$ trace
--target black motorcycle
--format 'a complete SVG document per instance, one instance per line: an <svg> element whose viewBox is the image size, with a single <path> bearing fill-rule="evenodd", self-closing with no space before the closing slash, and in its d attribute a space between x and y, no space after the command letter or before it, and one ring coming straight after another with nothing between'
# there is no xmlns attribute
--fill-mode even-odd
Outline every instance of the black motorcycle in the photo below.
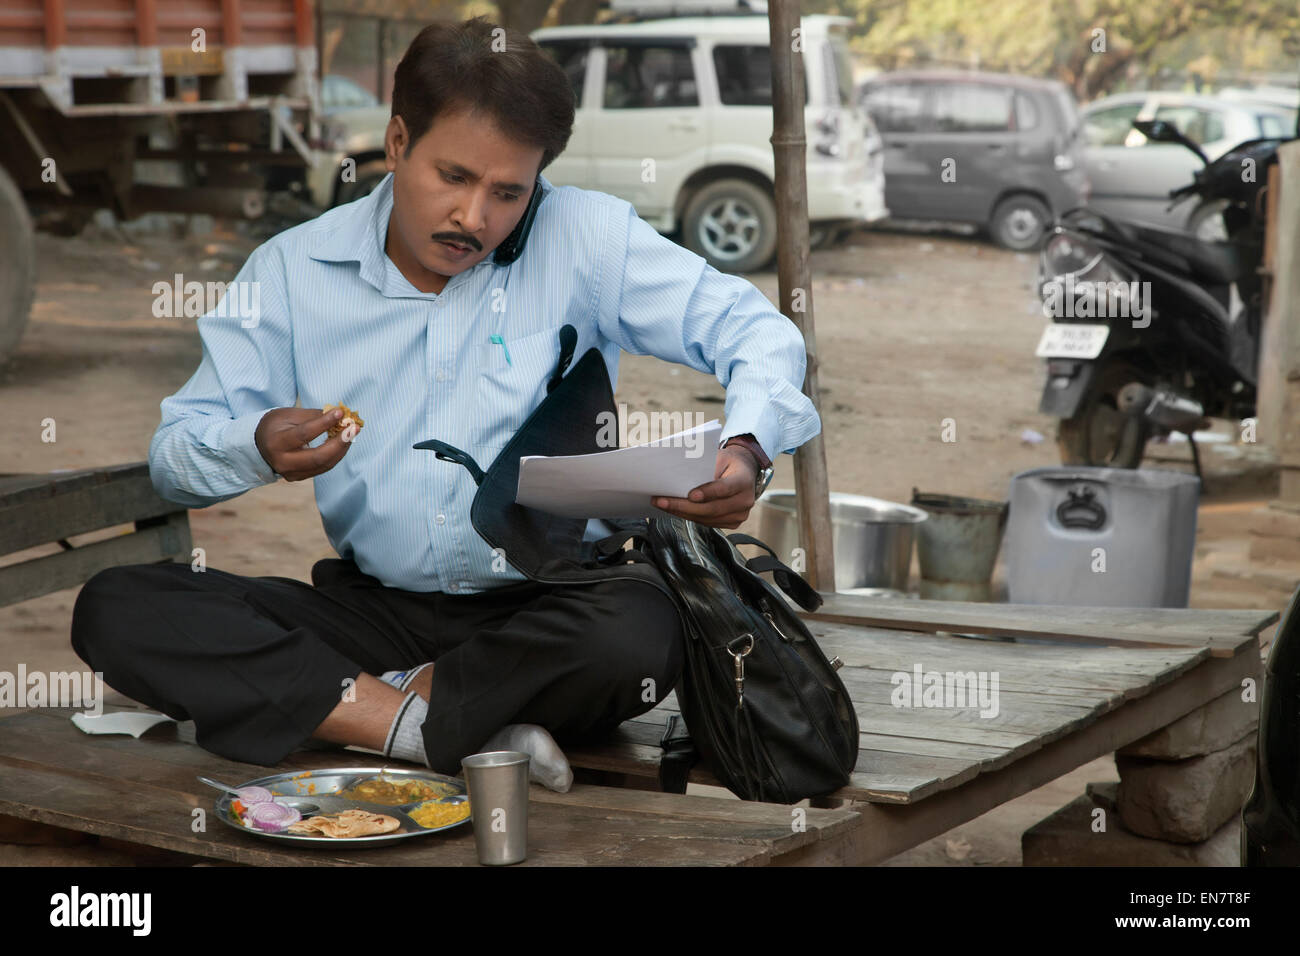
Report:
<svg viewBox="0 0 1300 956"><path fill-rule="evenodd" d="M1280 138L1245 141L1214 162L1170 123L1153 120L1133 123L1149 140L1183 144L1207 163L1190 184L1170 192L1171 207L1196 198L1185 232L1114 220L1082 207L1065 213L1041 250L1038 288L1050 319L1036 353L1047 362L1047 375L1039 410L1059 418L1058 442L1063 464L1134 468L1140 465L1148 438L1177 431L1191 435L1213 417L1242 421L1255 415L1262 307L1263 202L1268 166L1275 162Z"/></svg>

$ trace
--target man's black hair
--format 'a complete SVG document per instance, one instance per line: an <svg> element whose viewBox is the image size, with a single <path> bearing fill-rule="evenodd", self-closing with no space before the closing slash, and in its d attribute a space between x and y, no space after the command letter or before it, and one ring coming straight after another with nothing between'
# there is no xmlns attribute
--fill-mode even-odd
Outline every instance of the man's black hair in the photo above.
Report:
<svg viewBox="0 0 1300 956"><path fill-rule="evenodd" d="M392 101L392 116L401 116L410 135L406 154L444 112L466 108L492 119L506 137L544 149L539 172L563 151L571 134L575 112L574 93L565 72L524 33L495 24L483 16L460 22L439 22L426 27L415 37L396 68Z"/></svg>

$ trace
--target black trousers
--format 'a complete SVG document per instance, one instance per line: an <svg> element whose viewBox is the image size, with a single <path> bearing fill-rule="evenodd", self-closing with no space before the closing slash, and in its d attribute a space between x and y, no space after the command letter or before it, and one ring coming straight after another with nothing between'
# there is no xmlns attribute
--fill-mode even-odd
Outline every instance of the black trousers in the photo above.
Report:
<svg viewBox="0 0 1300 956"><path fill-rule="evenodd" d="M326 559L312 567L312 585L286 577L244 577L211 568L198 573L185 564L128 565L104 570L85 583L74 606L71 634L74 651L114 689L178 720L193 719L199 746L229 759L272 765L303 745L343 697L347 680L436 660L424 739L431 767L441 773L458 774L461 757L479 751L489 737L507 723L538 723L562 744L598 738L628 718L648 711L672 689L682 671L684 648L680 619L670 599L650 584L632 579L560 586L527 581L465 596L388 588L348 560Z"/></svg>

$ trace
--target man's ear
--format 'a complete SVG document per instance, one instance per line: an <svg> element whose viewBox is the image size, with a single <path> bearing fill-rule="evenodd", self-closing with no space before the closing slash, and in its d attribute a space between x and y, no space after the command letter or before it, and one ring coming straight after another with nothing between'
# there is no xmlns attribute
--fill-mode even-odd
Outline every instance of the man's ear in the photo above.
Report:
<svg viewBox="0 0 1300 956"><path fill-rule="evenodd" d="M392 116L386 128L384 143L386 168L390 172L395 171L398 156L405 152L409 145L409 133L401 116Z"/></svg>

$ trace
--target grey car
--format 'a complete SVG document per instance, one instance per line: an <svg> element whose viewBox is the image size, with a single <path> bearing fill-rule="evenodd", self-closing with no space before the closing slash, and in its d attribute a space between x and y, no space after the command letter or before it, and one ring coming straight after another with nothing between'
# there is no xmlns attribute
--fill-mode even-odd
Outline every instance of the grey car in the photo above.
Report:
<svg viewBox="0 0 1300 956"><path fill-rule="evenodd" d="M1106 216L1168 228L1200 231L1206 239L1222 238L1212 233L1220 225L1213 219L1205 219L1192 204L1184 203L1170 209L1169 191L1189 183L1203 164L1191 151L1178 144L1149 142L1133 125L1134 120L1158 119L1168 121L1202 148L1212 162L1242 141L1259 138L1287 138L1295 135L1297 110L1275 103L1173 92L1144 91L1118 94L1095 101L1083 109L1086 165L1093 188L1089 206ZM1188 221L1194 212L1199 220Z"/></svg>
<svg viewBox="0 0 1300 956"><path fill-rule="evenodd" d="M860 102L872 117L885 144L886 204L894 218L936 220L972 223L987 229L994 241L1018 251L1036 248L1060 212L1086 203L1089 185L1084 168L1077 107L1072 92L1061 82L999 73L927 70L884 73L866 80L859 89Z"/></svg>

